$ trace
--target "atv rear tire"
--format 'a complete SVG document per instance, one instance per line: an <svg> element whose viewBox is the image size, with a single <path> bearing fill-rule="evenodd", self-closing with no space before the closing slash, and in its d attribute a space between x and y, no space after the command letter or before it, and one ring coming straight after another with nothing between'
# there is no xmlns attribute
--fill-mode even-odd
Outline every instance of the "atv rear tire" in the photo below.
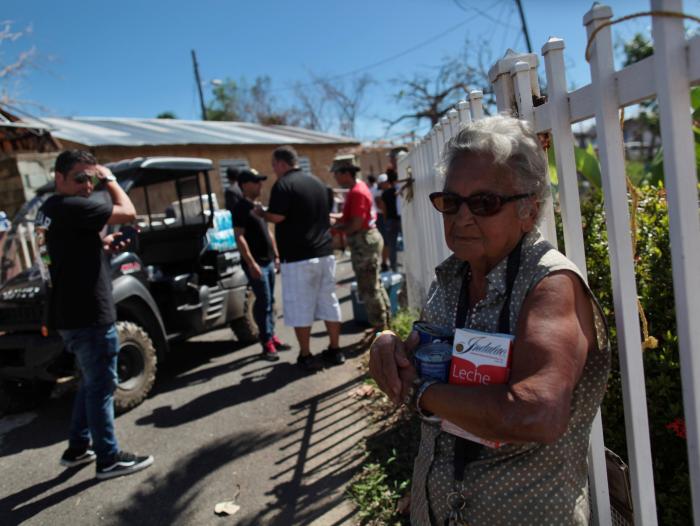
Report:
<svg viewBox="0 0 700 526"><path fill-rule="evenodd" d="M148 395L154 383L157 367L157 353L151 339L143 328L133 322L119 321L116 324L120 345L117 370L118 374L118 384L114 394L114 404L115 410L118 414L127 411L140 404Z"/></svg>

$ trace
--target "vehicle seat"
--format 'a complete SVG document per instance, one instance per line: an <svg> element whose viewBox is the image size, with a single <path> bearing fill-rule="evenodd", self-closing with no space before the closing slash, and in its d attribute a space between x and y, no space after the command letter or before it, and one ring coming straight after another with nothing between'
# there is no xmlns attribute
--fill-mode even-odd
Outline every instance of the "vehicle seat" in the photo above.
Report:
<svg viewBox="0 0 700 526"><path fill-rule="evenodd" d="M207 225L200 222L196 224L173 225L168 228L163 226L144 228L139 235L140 257L145 265L164 265L187 262L192 262L192 265L196 265L199 257L207 241L205 236L207 229Z"/></svg>

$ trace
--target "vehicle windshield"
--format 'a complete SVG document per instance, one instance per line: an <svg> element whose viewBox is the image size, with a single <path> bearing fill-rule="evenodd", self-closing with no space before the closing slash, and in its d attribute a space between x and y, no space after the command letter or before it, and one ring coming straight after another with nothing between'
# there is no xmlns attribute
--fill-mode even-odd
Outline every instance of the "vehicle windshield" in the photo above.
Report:
<svg viewBox="0 0 700 526"><path fill-rule="evenodd" d="M216 211L219 207L216 194L207 195L205 189L209 187L205 171L186 176L149 184L143 184L129 190L128 194L137 211L137 225L142 231L166 229L189 224L204 224L210 221L210 206Z"/></svg>
<svg viewBox="0 0 700 526"><path fill-rule="evenodd" d="M38 211L42 204L52 194L48 193L36 196L21 207L12 222L11 227L2 238L0 248L0 286L17 275L32 268L36 268L36 261L38 254L34 234L34 222Z"/></svg>

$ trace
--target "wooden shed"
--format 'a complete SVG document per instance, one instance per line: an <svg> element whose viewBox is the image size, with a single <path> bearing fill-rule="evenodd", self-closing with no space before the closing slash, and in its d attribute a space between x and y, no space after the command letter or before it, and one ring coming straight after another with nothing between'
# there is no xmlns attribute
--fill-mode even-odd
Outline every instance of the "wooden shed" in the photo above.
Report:
<svg viewBox="0 0 700 526"><path fill-rule="evenodd" d="M0 107L0 210L5 211L11 218L23 203L33 197L36 189L48 182L55 158L60 150L60 145L50 133L50 125L32 118L26 119L19 117Z"/></svg>

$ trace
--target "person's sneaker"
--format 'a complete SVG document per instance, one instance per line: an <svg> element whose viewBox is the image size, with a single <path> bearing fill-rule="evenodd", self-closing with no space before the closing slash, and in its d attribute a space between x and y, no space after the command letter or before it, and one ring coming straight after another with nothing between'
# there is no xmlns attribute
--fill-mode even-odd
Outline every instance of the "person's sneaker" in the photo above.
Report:
<svg viewBox="0 0 700 526"><path fill-rule="evenodd" d="M318 361L314 355L309 354L307 355L300 355L297 360L297 365L305 371L310 372L315 372L322 369L322 365Z"/></svg>
<svg viewBox="0 0 700 526"><path fill-rule="evenodd" d="M140 456L123 451L119 451L115 456L111 463L103 464L98 463L96 470L96 478L101 479L107 479L134 473L144 469L150 466L154 460L153 456Z"/></svg>
<svg viewBox="0 0 700 526"><path fill-rule="evenodd" d="M272 340L268 340L263 346L262 356L264 360L271 361L278 361L280 358L275 346Z"/></svg>
<svg viewBox="0 0 700 526"><path fill-rule="evenodd" d="M67 467L73 467L93 462L96 458L96 454L89 446L79 447L81 448L70 447L64 452L60 460L60 464Z"/></svg>
<svg viewBox="0 0 700 526"><path fill-rule="evenodd" d="M278 336L274 335L273 335L271 339L277 351L287 351L292 349L292 346L288 344L281 341Z"/></svg>
<svg viewBox="0 0 700 526"><path fill-rule="evenodd" d="M334 365L340 365L344 363L346 359L344 354L342 350L338 348L328 348L322 352L322 357L328 362Z"/></svg>

